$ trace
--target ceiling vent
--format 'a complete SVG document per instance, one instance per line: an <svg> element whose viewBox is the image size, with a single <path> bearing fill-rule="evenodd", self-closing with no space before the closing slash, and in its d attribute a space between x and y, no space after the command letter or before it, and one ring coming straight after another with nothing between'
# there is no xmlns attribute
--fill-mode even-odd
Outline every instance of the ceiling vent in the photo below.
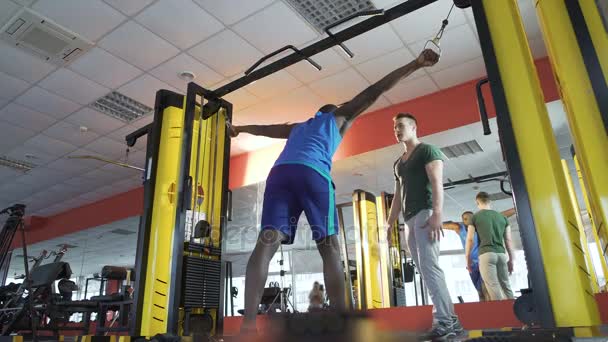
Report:
<svg viewBox="0 0 608 342"><path fill-rule="evenodd" d="M479 152L483 152L483 150L479 144L476 140L473 140L461 143L440 148L441 150L448 159L457 158L466 155L473 154Z"/></svg>
<svg viewBox="0 0 608 342"><path fill-rule="evenodd" d="M510 199L513 197L509 195L502 192L499 192L495 193L489 194L489 197L491 201L497 201L505 199Z"/></svg>
<svg viewBox="0 0 608 342"><path fill-rule="evenodd" d="M28 8L24 8L12 18L2 27L0 35L2 39L13 45L21 48L41 57L47 61L60 66L66 65L85 52L92 46L92 43L72 32L58 25Z"/></svg>
<svg viewBox="0 0 608 342"><path fill-rule="evenodd" d="M119 92L113 91L89 105L94 109L108 115L128 123L141 117L151 112L153 109Z"/></svg>
<svg viewBox="0 0 608 342"><path fill-rule="evenodd" d="M23 161L14 159L10 159L4 156L0 156L0 167L7 167L18 171L25 172L30 171L36 165Z"/></svg>
<svg viewBox="0 0 608 342"><path fill-rule="evenodd" d="M319 32L324 34L324 29L340 20L358 12L376 9L373 3L368 0L287 0L287 2Z"/></svg>

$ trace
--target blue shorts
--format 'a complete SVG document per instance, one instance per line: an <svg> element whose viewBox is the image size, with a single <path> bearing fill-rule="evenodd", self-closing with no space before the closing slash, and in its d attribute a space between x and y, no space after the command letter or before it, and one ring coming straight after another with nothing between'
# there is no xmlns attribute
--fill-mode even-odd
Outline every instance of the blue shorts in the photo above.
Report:
<svg viewBox="0 0 608 342"><path fill-rule="evenodd" d="M474 285L478 292L482 292L482 283L483 281L480 272L478 263L473 263L471 272L469 273L472 281Z"/></svg>
<svg viewBox="0 0 608 342"><path fill-rule="evenodd" d="M281 164L272 168L266 182L261 223L262 229L272 229L280 231L287 237L282 244L293 244L300 215L304 211L312 232L312 239L316 241L338 233L337 220L337 212L335 204L335 191L333 183L329 177L325 176L308 166L299 164Z"/></svg>

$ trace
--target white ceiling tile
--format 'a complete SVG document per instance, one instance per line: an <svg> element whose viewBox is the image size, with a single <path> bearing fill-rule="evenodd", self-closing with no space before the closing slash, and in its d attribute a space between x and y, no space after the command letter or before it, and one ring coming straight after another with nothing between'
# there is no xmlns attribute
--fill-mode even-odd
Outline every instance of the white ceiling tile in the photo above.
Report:
<svg viewBox="0 0 608 342"><path fill-rule="evenodd" d="M15 102L23 105L40 112L48 114L58 119L61 119L74 112L80 108L80 105L55 94L49 92L39 87L33 87L25 93L17 98Z"/></svg>
<svg viewBox="0 0 608 342"><path fill-rule="evenodd" d="M31 86L28 83L20 79L16 78L4 73L0 72L0 99L11 100L22 93Z"/></svg>
<svg viewBox="0 0 608 342"><path fill-rule="evenodd" d="M150 69L156 66L162 62L178 54L179 50L169 43L142 26L133 21L129 21L105 37L100 41L99 45L103 48L111 53L144 70Z"/></svg>
<svg viewBox="0 0 608 342"><path fill-rule="evenodd" d="M0 119L25 128L38 132L44 130L54 124L58 120L48 115L41 113L15 103L11 103L0 110Z"/></svg>
<svg viewBox="0 0 608 342"><path fill-rule="evenodd" d="M404 66L416 58L405 48L403 48L382 56L381 56L360 64L356 66L356 69L360 71L366 79L372 83L379 81L383 77L400 67ZM411 79L427 75L422 67L406 78Z"/></svg>
<svg viewBox="0 0 608 342"><path fill-rule="evenodd" d="M427 70L430 72L435 72L449 67L458 65L476 58L482 55L481 49L478 41L469 26L470 25L461 25L449 31L446 31L440 45L442 51L440 61L435 65ZM426 43L423 41L411 45L412 51L422 51Z"/></svg>
<svg viewBox="0 0 608 342"><path fill-rule="evenodd" d="M538 37L530 39L528 43L530 47L533 58L536 59L541 58L547 56L547 50L542 36L538 36Z"/></svg>
<svg viewBox="0 0 608 342"><path fill-rule="evenodd" d="M97 82L107 87L116 88L125 83L140 75L142 71L128 63L116 57L100 48L96 47L89 51L84 55L80 57L70 64L69 68L92 80Z"/></svg>
<svg viewBox="0 0 608 342"><path fill-rule="evenodd" d="M126 144L125 137L129 134L139 129L131 125L127 125L119 129L108 134L107 136L118 142L122 144ZM131 152L137 150L141 150L146 151L147 135L138 138L135 145L131 148Z"/></svg>
<svg viewBox="0 0 608 342"><path fill-rule="evenodd" d="M54 170L44 167L37 167L27 172L25 175L14 180L19 183L34 185L42 185L49 186L57 183L64 180L68 177L64 172L58 170Z"/></svg>
<svg viewBox="0 0 608 342"><path fill-rule="evenodd" d="M402 42L392 28L388 25L383 25L377 28L344 42L344 45L354 53L354 58L349 58L345 53L344 56L353 64L358 64L365 61L404 47ZM342 49L338 51L342 53Z"/></svg>
<svg viewBox="0 0 608 342"><path fill-rule="evenodd" d="M255 104L261 101L261 99L252 94L244 88L242 88L228 94L228 95L223 96L223 99L233 104L233 114L239 111Z"/></svg>
<svg viewBox="0 0 608 342"><path fill-rule="evenodd" d="M149 72L159 79L169 84L185 93L188 81L184 80L179 77L179 72L188 71L194 73L195 77L196 77L194 81L207 88L215 84L223 79L223 76L217 73L185 53L182 53L152 70Z"/></svg>
<svg viewBox="0 0 608 342"><path fill-rule="evenodd" d="M41 59L25 52L5 42L0 42L0 51L3 51L0 55L0 71L4 72L10 75L26 81L32 83L36 82L43 78L57 67L45 62Z"/></svg>
<svg viewBox="0 0 608 342"><path fill-rule="evenodd" d="M163 82L148 74L145 74L130 82L118 89L119 92L136 100L152 108L154 107L156 92L161 89L167 89L178 93L180 91Z"/></svg>
<svg viewBox="0 0 608 342"><path fill-rule="evenodd" d="M285 69L305 84L331 75L343 70L349 67L349 64L332 49L329 49L311 57L311 59L322 67L322 71L319 71L306 61L299 62Z"/></svg>
<svg viewBox="0 0 608 342"><path fill-rule="evenodd" d="M233 26L233 29L256 47L267 53L269 53L287 45L292 45L297 46L315 39L318 35L311 27L283 2L276 2L276 3L253 15Z"/></svg>
<svg viewBox="0 0 608 342"><path fill-rule="evenodd" d="M0 2L0 27L4 25L20 8L21 7L11 1L6 1L6 0Z"/></svg>
<svg viewBox="0 0 608 342"><path fill-rule="evenodd" d="M519 8L521 17L528 39L541 38L542 34L535 8L533 1L524 1L526 2L519 1Z"/></svg>
<svg viewBox="0 0 608 342"><path fill-rule="evenodd" d="M97 133L92 131L82 132L79 125L77 125L64 121L60 121L58 122L42 132L44 134L48 136L56 139L60 139L73 145L79 147L83 146L91 142L99 137Z"/></svg>
<svg viewBox="0 0 608 342"><path fill-rule="evenodd" d="M126 151L126 145L117 142L109 138L105 137L100 137L100 138L85 146L85 149L101 154L104 158L114 160L120 158L124 158Z"/></svg>
<svg viewBox="0 0 608 342"><path fill-rule="evenodd" d="M272 124L288 122L302 122L314 116L318 108L324 105L324 100L319 96L314 93L307 87L301 87L288 93L248 108L245 110L238 112L235 116L240 124Z"/></svg>
<svg viewBox="0 0 608 342"><path fill-rule="evenodd" d="M395 104L399 103L438 91L440 90L430 77L426 76L411 80L406 80L399 83L392 89L385 94L388 99Z"/></svg>
<svg viewBox="0 0 608 342"><path fill-rule="evenodd" d="M77 33L93 41L97 40L114 28L118 26L126 17L108 5L99 0L89 0L85 1L77 0L56 0L50 1L46 0L35 3L33 9L50 18L60 25L64 26Z"/></svg>
<svg viewBox="0 0 608 342"><path fill-rule="evenodd" d="M160 0L147 8L135 17L135 20L181 49L186 49L223 29L223 25L199 6L194 3L190 0Z"/></svg>
<svg viewBox="0 0 608 342"><path fill-rule="evenodd" d="M346 70L326 78L312 82L309 86L315 93L319 95L327 101L339 105L350 100L356 95L370 85L368 81L352 68Z"/></svg>
<svg viewBox="0 0 608 342"><path fill-rule="evenodd" d="M246 1L236 0L224 0L220 1L214 0L193 0L198 3L205 9L221 20L225 25L231 25L251 14L259 10L273 2L275 0L250 0Z"/></svg>
<svg viewBox="0 0 608 342"><path fill-rule="evenodd" d="M106 170L100 169L96 169L86 173L81 176L93 180L102 186L110 185L112 183L123 179L123 175L116 174Z"/></svg>
<svg viewBox="0 0 608 342"><path fill-rule="evenodd" d="M21 144L28 139L37 134L34 131L16 126L11 124L0 121L0 132L3 132L0 135L0 153L5 153L15 147Z"/></svg>
<svg viewBox="0 0 608 342"><path fill-rule="evenodd" d="M129 1L121 0L102 0L104 1L116 9L129 16L131 16L135 14L141 10L155 1L156 0L127 0Z"/></svg>
<svg viewBox="0 0 608 342"><path fill-rule="evenodd" d="M85 107L69 116L64 120L77 125L87 127L88 129L100 134L104 135L117 129L125 125L127 123L99 112L89 107Z"/></svg>
<svg viewBox="0 0 608 342"><path fill-rule="evenodd" d="M301 83L287 72L283 70L278 72L274 73L246 86L246 89L254 95L262 99L267 99L287 92L298 87Z"/></svg>
<svg viewBox="0 0 608 342"><path fill-rule="evenodd" d="M189 54L227 77L231 77L238 73L242 72L252 65L263 56L258 50L242 38L230 30L225 30L201 43L189 50Z"/></svg>
<svg viewBox="0 0 608 342"><path fill-rule="evenodd" d="M117 189L121 189L121 192L125 192L139 187L143 185L142 184L141 180L138 180L134 178L127 178L129 179L120 180L112 184L112 188L113 187Z"/></svg>
<svg viewBox="0 0 608 342"><path fill-rule="evenodd" d="M38 166L41 165L45 165L57 159L58 156L50 155L39 149L28 146L21 145L13 149L7 153L7 157L28 162Z"/></svg>
<svg viewBox="0 0 608 342"><path fill-rule="evenodd" d="M60 171L69 172L73 175L82 174L97 168L105 163L88 159L76 159L68 158L68 156L65 156L54 161L46 165L47 168ZM69 156L79 156L82 154L77 154L76 152L72 152Z"/></svg>
<svg viewBox="0 0 608 342"><path fill-rule="evenodd" d="M39 134L27 140L24 144L24 146L33 148L41 151L50 155L60 157L69 153L77 149L77 147L73 145L63 141L46 136L42 134Z"/></svg>
<svg viewBox="0 0 608 342"><path fill-rule="evenodd" d="M154 118L153 112L149 114L145 115L142 117L135 120L130 123L130 126L134 127L136 129L143 127L153 122Z"/></svg>
<svg viewBox="0 0 608 342"><path fill-rule="evenodd" d="M14 180L21 178L26 174L19 173L20 176L10 180L11 182L4 184L0 186L0 193L1 193L11 199L11 202L15 202L19 200L23 199L29 196L35 192L41 190L44 186L38 185L34 185L19 183ZM26 208L26 212L30 212L28 208Z"/></svg>
<svg viewBox="0 0 608 342"><path fill-rule="evenodd" d="M95 101L99 98L109 93L109 89L75 73L69 69L61 68L50 75L40 82L39 86L54 93L64 97L79 104L86 105Z"/></svg>
<svg viewBox="0 0 608 342"><path fill-rule="evenodd" d="M120 166L112 164L106 164L106 165L100 168L100 170L101 170L116 174L121 176L122 180L129 178L133 178L133 177L138 175L141 174L141 171ZM131 160L129 164L133 164L133 160L132 162ZM124 162L124 158L120 160ZM121 192L123 191L118 191Z"/></svg>
<svg viewBox="0 0 608 342"><path fill-rule="evenodd" d="M441 26L443 20L449 12L453 2L444 0L442 1L437 1L414 12L392 21L391 24L396 30L406 44L429 39L429 37L435 37ZM446 33L451 29L466 22L464 11L458 8L454 7L449 19L449 23L446 29Z"/></svg>
<svg viewBox="0 0 608 342"><path fill-rule="evenodd" d="M486 75L485 65L482 57L466 62L458 66L454 66L450 68L436 72L431 73L431 76L442 89L448 88L465 82L474 79L479 78Z"/></svg>

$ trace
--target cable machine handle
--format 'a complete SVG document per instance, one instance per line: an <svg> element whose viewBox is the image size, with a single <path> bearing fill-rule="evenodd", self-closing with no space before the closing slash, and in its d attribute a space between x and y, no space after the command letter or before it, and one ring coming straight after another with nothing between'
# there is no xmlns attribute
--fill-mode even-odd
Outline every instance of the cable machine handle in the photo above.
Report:
<svg viewBox="0 0 608 342"><path fill-rule="evenodd" d="M482 86L490 81L486 78L477 82L476 87L478 107L483 128L484 135L490 135L491 131L489 123L488 115L485 102L482 91Z"/></svg>

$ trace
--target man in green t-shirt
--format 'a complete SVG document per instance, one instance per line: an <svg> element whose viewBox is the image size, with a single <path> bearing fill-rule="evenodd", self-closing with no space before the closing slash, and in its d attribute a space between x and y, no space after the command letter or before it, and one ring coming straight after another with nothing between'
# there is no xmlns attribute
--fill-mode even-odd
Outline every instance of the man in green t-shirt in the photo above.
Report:
<svg viewBox="0 0 608 342"><path fill-rule="evenodd" d="M480 210L474 215L468 228L467 242L465 250L469 270L472 263L471 252L475 234L476 232L479 240L479 269L487 291L490 300L495 300L514 299L509 280L509 275L513 270L514 253L512 248L511 229L508 220L503 214L491 209L491 202L489 194L485 192L479 192L476 197L476 201L477 205Z"/></svg>
<svg viewBox="0 0 608 342"><path fill-rule="evenodd" d="M423 143L417 138L417 121L413 115L401 113L394 118L394 130L396 138L403 146L406 152L394 163L395 187L395 193L386 225L390 230L402 212L407 228L406 238L409 251L425 283L434 305L433 314L433 328L422 338L426 340L437 340L459 335L463 330L455 313L453 305L446 283L444 274L439 265L440 246L439 241L441 235L443 199L443 154L437 147Z"/></svg>

